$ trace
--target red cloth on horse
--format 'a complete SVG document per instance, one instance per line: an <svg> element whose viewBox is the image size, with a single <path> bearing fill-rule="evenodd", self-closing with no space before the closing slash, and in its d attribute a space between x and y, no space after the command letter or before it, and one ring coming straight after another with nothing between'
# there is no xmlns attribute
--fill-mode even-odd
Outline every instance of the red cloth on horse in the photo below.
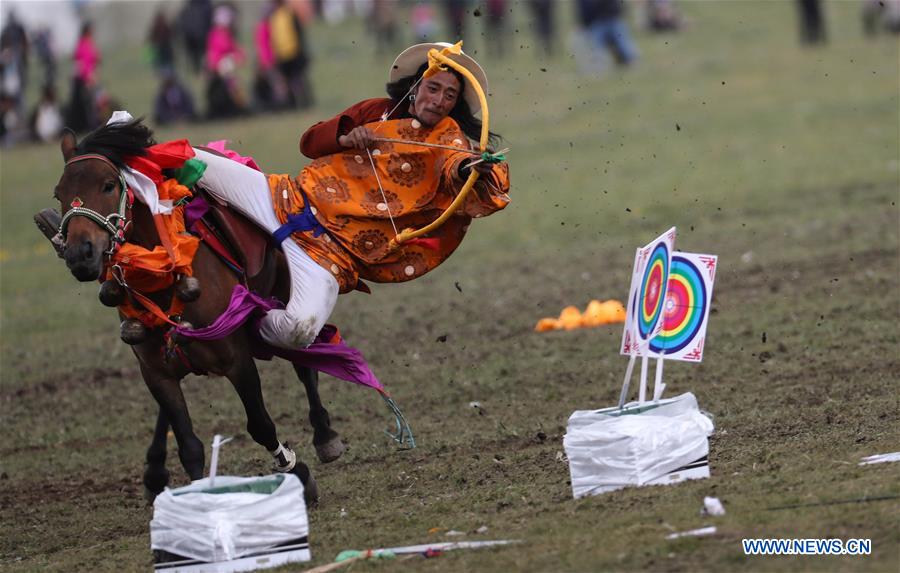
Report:
<svg viewBox="0 0 900 573"><path fill-rule="evenodd" d="M162 173L162 169L179 168L189 159L194 157L195 153L187 139L180 139L159 144L146 148L147 155L129 157L126 162L129 166L145 175L158 185L162 183L165 179Z"/></svg>

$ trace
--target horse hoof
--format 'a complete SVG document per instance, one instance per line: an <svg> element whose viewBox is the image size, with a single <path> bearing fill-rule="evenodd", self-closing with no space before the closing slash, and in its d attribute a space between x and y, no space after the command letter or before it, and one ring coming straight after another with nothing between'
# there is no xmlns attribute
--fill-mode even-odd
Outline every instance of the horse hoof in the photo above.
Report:
<svg viewBox="0 0 900 573"><path fill-rule="evenodd" d="M317 507L319 503L319 493L317 484L315 478L310 474L304 486L304 500L308 509L312 509Z"/></svg>
<svg viewBox="0 0 900 573"><path fill-rule="evenodd" d="M125 297L125 293L120 284L113 280L106 280L101 284L98 295L100 302L108 307L116 307L124 303Z"/></svg>
<svg viewBox="0 0 900 573"><path fill-rule="evenodd" d="M144 489L144 498L149 505L153 505L156 498L160 492L154 492L145 486Z"/></svg>
<svg viewBox="0 0 900 573"><path fill-rule="evenodd" d="M197 300L201 294L200 282L197 278L190 276L182 276L178 281L176 285L176 295L178 299L184 302L192 302Z"/></svg>
<svg viewBox="0 0 900 573"><path fill-rule="evenodd" d="M147 340L150 331L137 319L129 318L121 322L120 329L120 336L123 342L130 345L135 345L140 344Z"/></svg>
<svg viewBox="0 0 900 573"><path fill-rule="evenodd" d="M64 254L65 246L59 233L59 229L61 224L61 214L56 209L46 208L33 216L34 221L39 229L51 243L59 258L63 258Z"/></svg>
<svg viewBox="0 0 900 573"><path fill-rule="evenodd" d="M317 456L322 463L329 463L334 461L341 457L345 450L345 446L339 437L337 436L322 444L315 445Z"/></svg>

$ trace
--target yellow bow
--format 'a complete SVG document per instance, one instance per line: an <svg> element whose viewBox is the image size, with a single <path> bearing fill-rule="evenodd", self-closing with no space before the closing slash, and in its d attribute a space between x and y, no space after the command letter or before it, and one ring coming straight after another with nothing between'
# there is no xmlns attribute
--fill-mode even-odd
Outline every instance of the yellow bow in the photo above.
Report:
<svg viewBox="0 0 900 573"><path fill-rule="evenodd" d="M433 48L428 53L429 66L424 73L422 77L427 78L450 67L462 74L477 93L481 105L482 123L479 145L482 152L487 150L489 131L489 114L486 96L479 82L470 71L449 57L449 55L458 55L462 53L462 40L456 44L439 51ZM402 230L392 241L391 250L407 241L424 235L438 228L448 220L453 213L461 207L467 195L479 177L479 172L471 168L469 176L464 185L452 203L435 221L420 229L416 230L410 228Z"/></svg>

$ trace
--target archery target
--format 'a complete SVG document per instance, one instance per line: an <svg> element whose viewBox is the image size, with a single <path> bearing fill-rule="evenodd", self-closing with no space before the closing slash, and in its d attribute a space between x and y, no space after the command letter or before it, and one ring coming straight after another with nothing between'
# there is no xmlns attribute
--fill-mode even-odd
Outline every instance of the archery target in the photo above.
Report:
<svg viewBox="0 0 900 573"><path fill-rule="evenodd" d="M631 285L629 293L621 350L623 355L642 354L649 343L661 330L673 248L677 229L673 227L646 246L636 250Z"/></svg>
<svg viewBox="0 0 900 573"><path fill-rule="evenodd" d="M669 275L669 267L670 259L668 246L664 242L660 242L654 247L647 264L641 281L639 298L640 304L637 319L638 331L642 339L648 339L659 321L665 305L666 280Z"/></svg>
<svg viewBox="0 0 900 573"><path fill-rule="evenodd" d="M664 358L697 362L701 361L710 308L717 261L717 256L686 253L675 253L673 257L666 298L664 305L662 331L650 341L650 356L664 355Z"/></svg>

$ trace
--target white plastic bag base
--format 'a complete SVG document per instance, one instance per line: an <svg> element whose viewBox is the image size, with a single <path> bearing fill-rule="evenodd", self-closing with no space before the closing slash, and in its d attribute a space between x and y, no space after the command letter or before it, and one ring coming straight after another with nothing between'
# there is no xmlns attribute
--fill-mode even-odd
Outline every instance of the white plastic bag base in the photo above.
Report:
<svg viewBox="0 0 900 573"><path fill-rule="evenodd" d="M253 568L233 569L233 564L249 557L248 565L258 558L295 550L304 550L308 561L309 557L308 537L309 530L302 484L294 474L275 474L254 478L219 476L215 478L215 489L210 486L210 478L197 480L188 486L165 490L154 500L154 513L150 525L151 549L163 556L169 554L178 560L158 559L157 570L175 571L169 565L176 563L201 566L190 571L245 571ZM215 568L220 564L230 568Z"/></svg>
<svg viewBox="0 0 900 573"><path fill-rule="evenodd" d="M694 395L687 393L677 397L641 405L629 404L621 411L617 408L574 412L569 420L564 445L569 464L573 495L576 499L588 495L594 495L632 486L659 485L676 483L689 479L709 478L708 455L709 451L708 438L714 430L712 421L700 411Z"/></svg>
<svg viewBox="0 0 900 573"><path fill-rule="evenodd" d="M699 460L690 467L677 470L654 479L642 485L672 485L683 481L697 479L706 479L710 477L710 472L707 459ZM610 485L598 486L588 491L582 491L573 496L577 499L589 495L596 495L613 491L636 485L638 484L621 484L617 485Z"/></svg>
<svg viewBox="0 0 900 573"><path fill-rule="evenodd" d="M194 560L188 560L155 565L154 572L177 573L233 573L272 568L290 563L311 561L311 554L307 544L307 547L274 553L269 553L246 557L233 560L210 563L201 562Z"/></svg>

